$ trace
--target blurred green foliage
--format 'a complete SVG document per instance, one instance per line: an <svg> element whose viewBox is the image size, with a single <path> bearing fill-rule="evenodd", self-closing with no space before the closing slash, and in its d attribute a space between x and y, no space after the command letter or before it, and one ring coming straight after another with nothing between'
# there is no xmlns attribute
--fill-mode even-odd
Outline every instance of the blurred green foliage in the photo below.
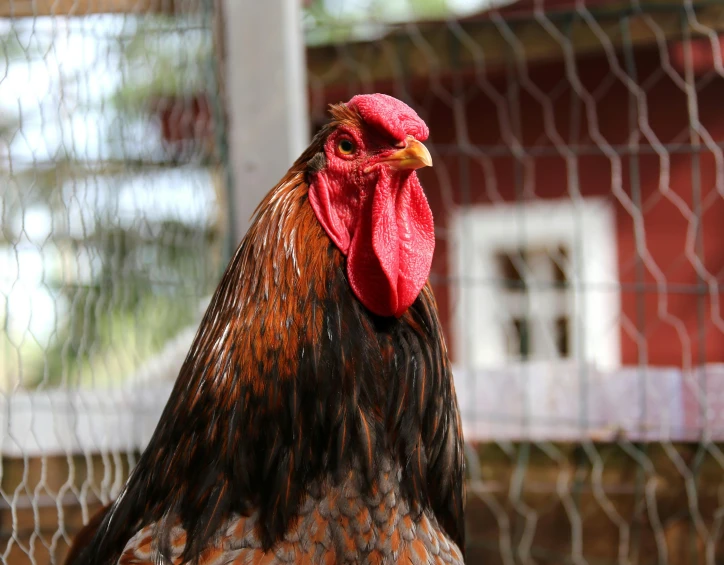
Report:
<svg viewBox="0 0 724 565"><path fill-rule="evenodd" d="M117 82L110 95L83 97L83 67L67 71L62 64L51 95L59 98L58 106L32 116L10 103L0 109L0 180L3 184L0 217L0 253L23 270L22 248L41 258L43 271L40 290L53 299L52 326L43 332L12 331L12 291L21 281L5 280L0 299L6 302L0 310L0 387L101 386L116 384L135 372L181 330L198 322L201 299L212 291L222 268L223 182L206 188L217 201L217 218L203 221L149 214L127 220L118 218L118 204L124 186L170 167L206 167L210 174L225 166L202 145L209 140L185 140L191 147L180 153L158 135L162 121L182 118L160 114L162 105L202 97L213 106L220 104L216 91L218 66L210 12L174 18L159 16L122 16L115 19L74 19L87 44L90 64L107 64L108 79ZM309 45L367 39L403 21L442 18L449 11L446 0L370 0L366 1L314 0L304 10L305 37ZM72 132L62 103L75 95L75 111L86 111L85 124L92 125L94 111L114 116L100 132L101 158L88 160L83 144L71 139L46 156L35 154L29 166L13 159L13 143L25 134L25 123L43 119L49 132L53 126ZM55 63L53 42L63 37L65 20L60 19L48 28L31 21L18 21L0 33L0 70L41 62L32 72L49 73ZM38 242L25 231L25 218L31 213L44 215L50 224L47 235ZM82 210L80 219L69 218L72 207ZM154 191L154 182L146 182L143 190Z"/></svg>
<svg viewBox="0 0 724 565"><path fill-rule="evenodd" d="M444 18L451 12L447 0L360 0L352 2L344 0L313 0L305 10L304 19L307 44L311 46L360 40L369 40L381 35L392 25L410 21L432 20Z"/></svg>
<svg viewBox="0 0 724 565"><path fill-rule="evenodd" d="M199 22L174 22L165 18L129 18L115 41L99 40L96 56L103 58L99 77L117 84L109 94L87 95L78 86L98 69L58 69L54 76L44 58L64 36L54 28L44 34L33 29L34 22L19 20L0 39L4 52L4 86L11 91L22 90L35 72L51 75L48 97L59 100L45 108L23 99L0 107L0 265L10 266L0 276L0 389L64 386L114 386L135 373L177 333L198 322L202 300L213 290L221 268L219 218L226 210L210 208L207 218L170 205L167 214L156 209L153 192L162 188L172 195L169 174L181 167L196 175L185 189L205 203L220 195L220 162L209 158L202 141L186 140L186 151L180 154L160 137L157 109L144 101L160 93L173 97L189 92L216 93L200 82L211 57L186 59L176 47L183 44L192 51L211 33ZM64 103L81 91L75 102L84 123L97 136L98 156L89 156L88 141L75 137L71 117L64 115ZM47 153L42 150L54 144L40 137L41 150L27 150L39 142L31 137L39 125L51 141L57 134L68 137ZM91 22L82 22L74 31L92 44ZM22 276L41 264L40 280L33 288ZM138 217L124 217L123 201L127 209L137 210ZM118 28L99 26L98 34L114 32ZM105 61L117 61L117 69L104 69ZM95 122L99 113L113 118ZM48 300L53 312L42 311ZM37 322L39 318L47 319L47 328Z"/></svg>

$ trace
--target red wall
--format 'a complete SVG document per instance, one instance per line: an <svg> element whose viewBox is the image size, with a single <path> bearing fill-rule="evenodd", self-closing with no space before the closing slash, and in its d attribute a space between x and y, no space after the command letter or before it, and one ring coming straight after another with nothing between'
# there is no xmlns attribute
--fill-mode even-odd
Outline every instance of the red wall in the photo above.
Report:
<svg viewBox="0 0 724 565"><path fill-rule="evenodd" d="M431 131L430 146L436 166L419 173L436 216L438 242L433 271L437 296L444 322L449 329L450 310L447 275L446 220L452 204L570 197L573 189L567 179L566 162L552 141L552 130L576 156L582 195L605 196L615 205L623 317L628 321L621 328L623 364L682 365L724 361L724 307L714 308L708 288L698 288L699 281L686 246L696 229L696 208L701 211L699 259L720 287L724 284L724 183L717 194L714 154L704 149L693 155L686 94L661 69L661 58L658 49L638 52L635 58L636 84L643 85L650 129L666 148L670 166L669 192L660 188L662 161L647 141L642 128L643 114L629 115L630 93L623 81L615 76L606 57L590 57L577 61L575 72L585 90L592 94L601 137L621 158L621 183L612 183L613 162L595 142L593 122L589 120L583 99L575 93L561 63L549 63L529 69L528 91L517 68L490 78L486 86L470 76L406 86ZM696 100L700 121L714 140L724 143L724 78L709 75L698 78ZM644 263L636 249L635 218L630 209L639 210L648 259ZM522 144L524 161L513 158L506 140L516 133ZM377 85L377 89L400 97L400 85ZM483 152L476 157L463 149L465 137ZM640 155L631 157L628 143L641 143ZM329 93L329 101L345 100L347 92ZM639 169L638 192L632 178L632 166ZM656 285L655 269L666 286L661 291ZM497 92L499 96L486 94L484 88Z"/></svg>

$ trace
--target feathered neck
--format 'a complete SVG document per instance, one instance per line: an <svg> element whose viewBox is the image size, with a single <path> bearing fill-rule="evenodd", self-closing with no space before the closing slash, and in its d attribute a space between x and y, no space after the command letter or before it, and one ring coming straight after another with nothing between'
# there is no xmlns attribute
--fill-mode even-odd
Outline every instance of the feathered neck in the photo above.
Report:
<svg viewBox="0 0 724 565"><path fill-rule="evenodd" d="M160 536L167 536L178 521L187 532L185 559L197 556L228 516L259 510L259 534L268 548L283 536L308 485L321 478L334 482L354 465L368 478L375 476L379 459L384 454L402 465L401 490L413 508L433 510L450 537L463 548L463 456L459 417L446 351L431 290L428 285L401 319L375 317L353 295L345 275L345 259L321 228L309 204L306 176L320 166L319 143L313 144L259 207L252 226L232 259L207 310L154 435L122 493L103 522L82 563L112 563L135 530L154 521L160 523Z"/></svg>

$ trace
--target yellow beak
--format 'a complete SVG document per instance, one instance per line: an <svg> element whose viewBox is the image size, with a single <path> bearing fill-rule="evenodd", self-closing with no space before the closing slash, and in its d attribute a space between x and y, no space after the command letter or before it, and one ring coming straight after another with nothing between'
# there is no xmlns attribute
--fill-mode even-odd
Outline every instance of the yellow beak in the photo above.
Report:
<svg viewBox="0 0 724 565"><path fill-rule="evenodd" d="M407 136L405 147L393 153L380 161L399 170L413 170L428 166L432 166L432 158L427 148L422 143L411 136Z"/></svg>

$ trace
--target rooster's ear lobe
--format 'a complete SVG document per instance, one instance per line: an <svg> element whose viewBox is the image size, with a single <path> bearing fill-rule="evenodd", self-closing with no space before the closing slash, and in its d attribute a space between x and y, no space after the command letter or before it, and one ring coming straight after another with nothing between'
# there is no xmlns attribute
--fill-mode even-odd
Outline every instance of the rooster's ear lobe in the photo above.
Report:
<svg viewBox="0 0 724 565"><path fill-rule="evenodd" d="M322 172L314 177L309 185L308 198L316 217L329 237L344 255L348 253L351 237L344 218L339 215L336 203L339 203L341 196L335 185L329 183L326 173Z"/></svg>
<svg viewBox="0 0 724 565"><path fill-rule="evenodd" d="M313 156L308 162L307 169L309 173L318 173L326 167L326 157L323 151L320 151Z"/></svg>

